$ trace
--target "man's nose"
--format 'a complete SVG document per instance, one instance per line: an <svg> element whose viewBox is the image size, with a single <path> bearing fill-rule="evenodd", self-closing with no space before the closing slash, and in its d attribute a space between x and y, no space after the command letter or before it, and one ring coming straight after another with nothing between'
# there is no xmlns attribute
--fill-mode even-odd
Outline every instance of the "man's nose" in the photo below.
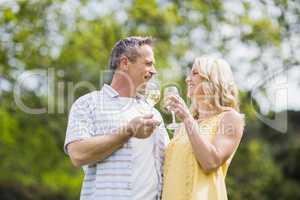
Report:
<svg viewBox="0 0 300 200"><path fill-rule="evenodd" d="M157 71L154 65L153 65L151 69L150 68L150 73L153 75L157 74Z"/></svg>

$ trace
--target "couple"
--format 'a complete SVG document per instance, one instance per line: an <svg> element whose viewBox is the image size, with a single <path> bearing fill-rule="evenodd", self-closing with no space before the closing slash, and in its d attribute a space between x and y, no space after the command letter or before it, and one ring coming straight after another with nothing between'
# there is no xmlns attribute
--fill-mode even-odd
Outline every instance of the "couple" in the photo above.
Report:
<svg viewBox="0 0 300 200"><path fill-rule="evenodd" d="M74 165L78 167L82 166L84 170L84 178L81 191L81 200L115 200L119 199L138 200L153 200L157 199L170 200L220 200L227 199L225 183L225 178L229 164L240 142L243 131L244 121L238 107L238 94L229 65L224 60L207 57L196 58L191 71L185 80L188 86L188 95L193 105L189 109L179 96L170 96L168 100L168 109L173 110L182 123L181 127L177 129L175 136L170 143L160 112L150 106L144 98L137 93L138 88L148 82L151 77L157 73L154 64L154 57L152 47L152 39L147 37L130 37L117 42L112 50L109 65L114 74L110 85L104 85L100 91L94 91L79 98L72 106L70 112L64 148ZM151 114L141 114L140 109L151 109Z"/></svg>

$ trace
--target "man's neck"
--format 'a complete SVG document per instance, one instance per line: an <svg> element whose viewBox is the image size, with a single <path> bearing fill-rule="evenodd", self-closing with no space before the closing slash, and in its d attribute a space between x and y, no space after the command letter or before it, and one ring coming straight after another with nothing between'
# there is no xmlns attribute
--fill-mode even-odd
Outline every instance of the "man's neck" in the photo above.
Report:
<svg viewBox="0 0 300 200"><path fill-rule="evenodd" d="M112 88L118 92L120 97L136 97L136 88L135 88L133 83L131 83L126 79L122 78L121 76L115 75L112 80L111 85Z"/></svg>

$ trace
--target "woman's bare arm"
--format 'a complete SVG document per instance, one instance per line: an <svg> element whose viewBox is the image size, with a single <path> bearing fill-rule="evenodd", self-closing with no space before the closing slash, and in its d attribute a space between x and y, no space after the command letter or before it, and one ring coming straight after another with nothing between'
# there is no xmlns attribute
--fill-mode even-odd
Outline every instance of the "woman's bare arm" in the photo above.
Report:
<svg viewBox="0 0 300 200"><path fill-rule="evenodd" d="M244 122L243 118L240 114L235 111L228 111L223 114L219 123L218 130L214 139L211 143L206 135L202 134L197 123L194 119L190 117L185 119L184 122L190 141L196 157L203 170L207 173L211 172L219 167L229 158L239 145L243 132Z"/></svg>

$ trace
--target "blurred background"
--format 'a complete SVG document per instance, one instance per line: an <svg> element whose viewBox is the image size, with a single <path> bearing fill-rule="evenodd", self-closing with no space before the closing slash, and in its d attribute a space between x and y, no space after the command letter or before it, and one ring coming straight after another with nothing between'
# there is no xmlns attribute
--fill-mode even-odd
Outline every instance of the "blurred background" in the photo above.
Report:
<svg viewBox="0 0 300 200"><path fill-rule="evenodd" d="M99 89L105 81L104 73L107 68L110 52L115 42L122 38L133 35L150 36L156 38L155 51L156 63L162 87L171 84L178 87L182 96L186 99L186 90L184 82L185 72L196 56L207 54L225 58L231 64L240 92L241 110L246 116L246 130L240 146L232 162L227 179L227 184L229 199L236 200L254 199L263 200L285 199L292 200L300 199L300 163L300 55L300 2L291 0L188 0L184 1L174 0L130 0L126 1L75 0L0 0L0 195L0 200L74 200L79 198L82 177L82 171L73 167L69 159L63 152L63 146L69 108L76 98L92 90ZM170 122L170 114L162 113L166 123Z"/></svg>

